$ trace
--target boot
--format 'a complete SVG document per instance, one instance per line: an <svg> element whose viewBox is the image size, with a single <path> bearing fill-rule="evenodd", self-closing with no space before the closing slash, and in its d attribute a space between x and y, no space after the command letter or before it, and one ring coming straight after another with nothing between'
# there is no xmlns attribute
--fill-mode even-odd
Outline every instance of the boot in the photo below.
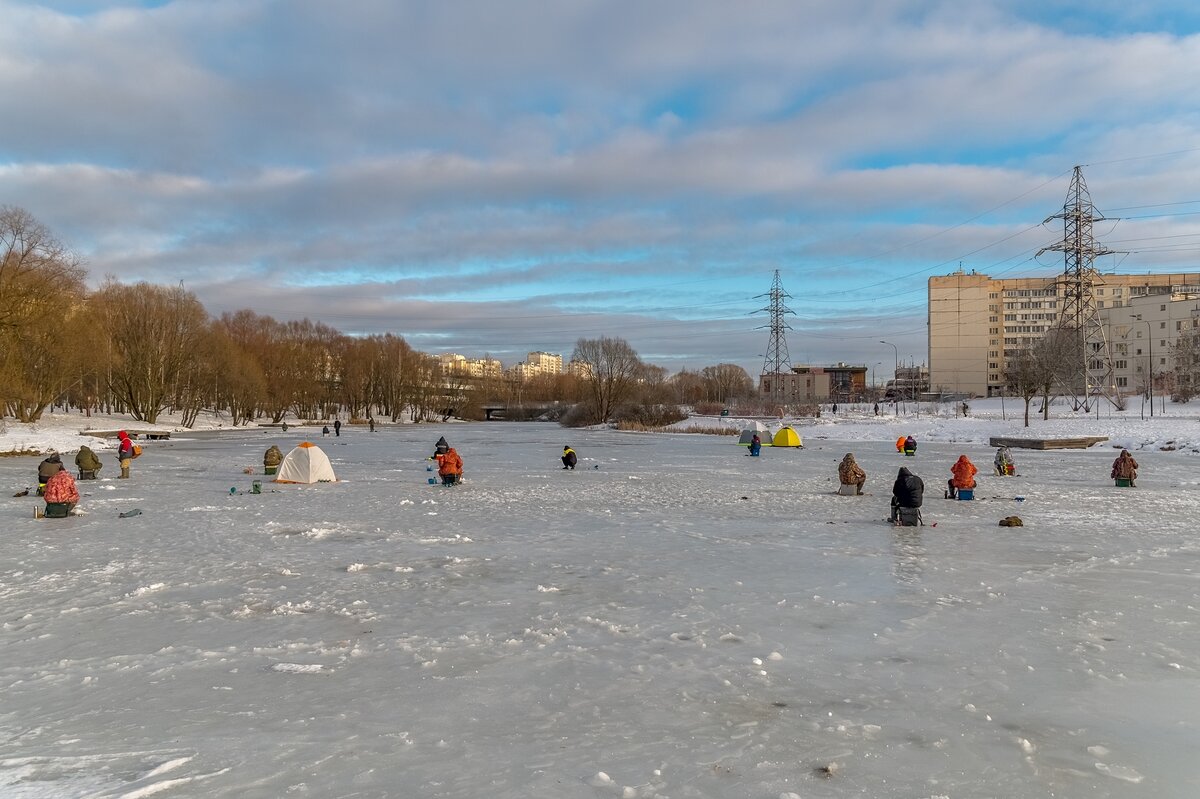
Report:
<svg viewBox="0 0 1200 799"><path fill-rule="evenodd" d="M126 479L130 477L130 467L126 466L122 466L121 469L120 479Z"/></svg>

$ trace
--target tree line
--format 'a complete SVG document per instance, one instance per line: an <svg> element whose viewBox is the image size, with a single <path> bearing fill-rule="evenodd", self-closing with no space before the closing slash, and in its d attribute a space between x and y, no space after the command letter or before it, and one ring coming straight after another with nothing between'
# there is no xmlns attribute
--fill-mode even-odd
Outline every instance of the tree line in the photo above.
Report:
<svg viewBox="0 0 1200 799"><path fill-rule="evenodd" d="M542 375L523 382L496 376L474 378L443 372L437 357L413 349L399 333L352 337L317 321L280 321L247 309L212 317L191 291L148 283L124 284L111 279L90 291L83 262L25 209L0 206L0 416L35 423L52 405L98 413L127 413L137 420L154 424L162 413L179 414L187 428L206 410L228 415L234 425L264 419L276 423L289 416L312 421L342 414L352 419L431 420L448 417L483 418L485 404L499 402L509 407L508 418L519 418L523 407L557 406L567 423L590 424L633 418L651 422L679 413L678 405L718 407L755 394L752 380L741 366L722 364L668 376L666 369L644 362L627 342L619 338L579 339L571 356L581 367L578 374Z"/></svg>

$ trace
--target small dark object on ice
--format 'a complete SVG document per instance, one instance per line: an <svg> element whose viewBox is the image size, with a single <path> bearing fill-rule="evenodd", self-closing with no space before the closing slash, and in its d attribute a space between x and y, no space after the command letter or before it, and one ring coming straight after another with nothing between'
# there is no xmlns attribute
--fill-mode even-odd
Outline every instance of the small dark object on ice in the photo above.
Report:
<svg viewBox="0 0 1200 799"><path fill-rule="evenodd" d="M1013 515L1015 516L1009 516L999 521L998 526L1005 527L1023 527L1023 522L1020 517Z"/></svg>
<svg viewBox="0 0 1200 799"><path fill-rule="evenodd" d="M123 512L119 514L119 518L127 518L142 515L143 511L140 508L136 508L129 511Z"/></svg>
<svg viewBox="0 0 1200 799"><path fill-rule="evenodd" d="M825 778L830 778L834 776L838 773L840 766L835 762L830 762L829 764L815 768L814 773Z"/></svg>
<svg viewBox="0 0 1200 799"><path fill-rule="evenodd" d="M743 500L749 500L749 497L747 496L741 496L740 499Z"/></svg>
<svg viewBox="0 0 1200 799"><path fill-rule="evenodd" d="M22 491L15 493L12 497L21 497L29 495L31 489L27 488Z"/></svg>

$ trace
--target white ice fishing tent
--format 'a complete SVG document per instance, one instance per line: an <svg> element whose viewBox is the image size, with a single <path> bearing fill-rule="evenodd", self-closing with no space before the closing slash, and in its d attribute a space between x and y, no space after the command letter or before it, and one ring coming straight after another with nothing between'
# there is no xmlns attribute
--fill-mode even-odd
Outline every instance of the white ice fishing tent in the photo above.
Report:
<svg viewBox="0 0 1200 799"><path fill-rule="evenodd" d="M309 484L321 482L333 482L337 480L328 457L319 447L307 441L298 445L285 456L278 469L275 482Z"/></svg>
<svg viewBox="0 0 1200 799"><path fill-rule="evenodd" d="M752 443L752 439L755 434L758 434L762 442L769 444L771 440L768 428L760 422L754 421L742 430L740 435L739 444L748 446Z"/></svg>

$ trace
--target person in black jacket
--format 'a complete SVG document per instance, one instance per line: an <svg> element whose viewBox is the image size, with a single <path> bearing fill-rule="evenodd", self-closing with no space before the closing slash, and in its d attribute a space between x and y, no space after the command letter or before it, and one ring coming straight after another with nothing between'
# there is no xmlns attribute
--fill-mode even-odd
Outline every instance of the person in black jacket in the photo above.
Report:
<svg viewBox="0 0 1200 799"><path fill-rule="evenodd" d="M900 519L900 508L915 509L922 507L924 485L922 479L913 474L906 467L901 467L893 486L893 495L891 501L891 519L894 523Z"/></svg>
<svg viewBox="0 0 1200 799"><path fill-rule="evenodd" d="M577 464L577 456L573 449L568 446L564 446L563 453L561 458L563 465L563 469L567 469L574 470Z"/></svg>
<svg viewBox="0 0 1200 799"><path fill-rule="evenodd" d="M47 482L55 474L64 469L60 456L57 452L53 452L39 464L38 473L38 485L37 496L42 496Z"/></svg>

